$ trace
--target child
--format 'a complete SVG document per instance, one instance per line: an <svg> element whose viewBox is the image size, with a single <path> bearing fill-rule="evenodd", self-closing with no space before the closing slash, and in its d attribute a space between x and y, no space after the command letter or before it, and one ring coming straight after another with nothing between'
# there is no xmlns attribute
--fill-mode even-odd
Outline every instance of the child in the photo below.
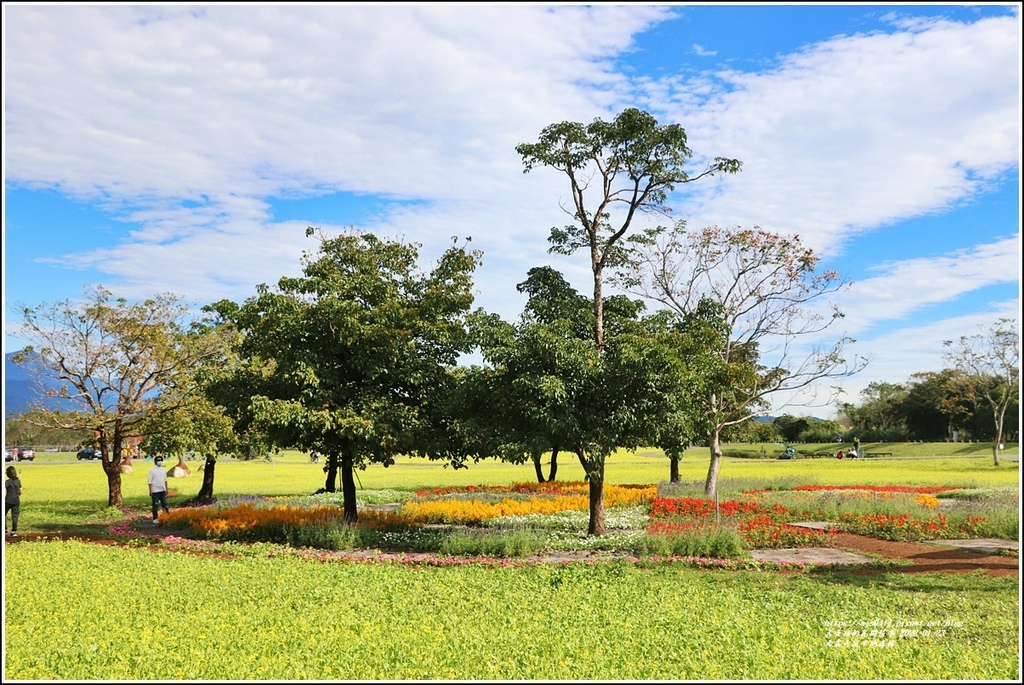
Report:
<svg viewBox="0 0 1024 685"><path fill-rule="evenodd" d="M17 537L18 521L20 510L20 495L22 491L22 486L20 481L17 476L15 467L9 466L6 471L7 479L5 482L5 494L4 498L5 512L5 535L6 533L6 524L7 512L11 512L12 526L11 537Z"/></svg>

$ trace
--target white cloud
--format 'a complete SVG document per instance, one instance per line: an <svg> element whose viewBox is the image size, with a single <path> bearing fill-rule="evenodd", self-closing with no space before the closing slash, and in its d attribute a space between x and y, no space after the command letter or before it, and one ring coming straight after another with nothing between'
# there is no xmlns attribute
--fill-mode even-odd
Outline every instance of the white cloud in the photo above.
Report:
<svg viewBox="0 0 1024 685"><path fill-rule="evenodd" d="M627 83L605 60L630 46L633 35L670 11L664 7L417 6L400 8L361 6L223 6L202 7L23 6L6 8L7 181L35 186L57 186L66 193L97 199L143 227L113 247L72 256L54 254L52 261L95 270L120 284L117 292L138 297L165 283L187 297L243 296L247 285L297 270L299 252L310 245L292 225L274 225L263 199L345 191L421 201L413 211L399 206L366 228L437 247L437 236L470 235L486 254L520 256L523 261L504 275L501 287L512 292L529 267L547 259L545 239L550 226L565 221L556 208L562 190L542 174L524 176L515 145L535 139L544 125L564 118L602 116L610 95ZM182 199L201 205L184 210Z"/></svg>
<svg viewBox="0 0 1024 685"><path fill-rule="evenodd" d="M954 301L960 296L991 285L1019 282L1020 246L1018 237L1013 237L941 257L912 259L881 263L873 268L879 275L855 282L837 301L845 315L843 324L854 334L870 330L872 326L882 322L905 319L912 314L933 305Z"/></svg>
<svg viewBox="0 0 1024 685"><path fill-rule="evenodd" d="M743 172L720 181L723 193L695 186L686 211L697 224L758 225L769 230L801 234L805 243L826 257L837 253L851 234L881 227L900 219L939 212L981 193L992 179L1018 164L1020 153L1020 25L1017 16L983 20L971 25L933 21L924 30L842 37L815 45L786 58L776 69L763 73L718 72L698 82L658 84L663 89L674 84L669 100L659 100L656 106L686 126L695 154L734 157L744 162Z"/></svg>
<svg viewBox="0 0 1024 685"><path fill-rule="evenodd" d="M251 295L252 286L297 271L306 222L274 220L267 199L349 191L415 203L393 205L361 227L423 243L425 258L439 253L453 236L471 235L485 262L477 274L478 305L513 317L523 302L514 288L532 266L549 263L564 271L582 292L589 290L586 260L547 255L548 228L568 222L557 206L568 196L562 176L544 169L524 175L515 145L533 140L549 122L589 120L643 102L663 120L683 123L695 154L743 159L742 174L695 183L675 206L692 224L745 225L799 235L825 258L843 253L852 234L883 229L902 218L932 214L971 200L1020 159L1020 16L966 23L909 23L896 33L846 36L810 46L764 73L708 72L698 79L630 80L613 65L637 35L674 11L672 5L247 5L5 5L5 181L100 200L120 217L141 225L110 246L70 256L59 242L50 247L54 262L88 270L129 298L169 291L200 302ZM944 256L878 264L842 301L850 332L865 332L880 321L895 321L1019 273L1017 236ZM865 353L879 353L864 377L881 378L931 367L932 329L913 329L863 342ZM929 326L957 328L957 321Z"/></svg>

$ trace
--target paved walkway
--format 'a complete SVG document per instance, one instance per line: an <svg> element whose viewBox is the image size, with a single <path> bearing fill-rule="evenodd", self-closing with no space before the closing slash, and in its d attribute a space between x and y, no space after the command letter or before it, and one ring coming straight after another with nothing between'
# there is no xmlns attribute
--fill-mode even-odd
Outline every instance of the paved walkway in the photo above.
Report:
<svg viewBox="0 0 1024 685"><path fill-rule="evenodd" d="M860 565L875 561L869 556L840 549L807 547L809 548L755 549L750 551L752 557L759 561L777 563L795 563L819 565L831 565L835 564L848 565Z"/></svg>

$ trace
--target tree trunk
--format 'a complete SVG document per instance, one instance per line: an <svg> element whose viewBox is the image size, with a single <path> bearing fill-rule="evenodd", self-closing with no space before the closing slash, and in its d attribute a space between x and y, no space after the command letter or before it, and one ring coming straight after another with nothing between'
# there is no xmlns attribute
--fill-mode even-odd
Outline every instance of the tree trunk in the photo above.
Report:
<svg viewBox="0 0 1024 685"><path fill-rule="evenodd" d="M998 408L994 407L995 426L996 430L995 443L993 447L994 463L995 467L1000 465L999 448L1002 442L1003 426L1004 415Z"/></svg>
<svg viewBox="0 0 1024 685"><path fill-rule="evenodd" d="M345 447L343 450L341 468L343 503L345 520L350 523L354 523L358 520L358 515L356 503L356 491L354 477L354 460L351 447Z"/></svg>
<svg viewBox="0 0 1024 685"><path fill-rule="evenodd" d="M581 447L577 452L578 458L586 473L589 484L589 508L590 518L588 526L588 535L601 536L606 533L606 525L603 499L603 459L599 464L596 459L588 460L585 455L584 451Z"/></svg>
<svg viewBox="0 0 1024 685"><path fill-rule="evenodd" d="M554 482L556 478L557 470L557 458L559 451L559 447L555 446L552 451L551 458L551 464L548 479L547 477L547 482Z"/></svg>
<svg viewBox="0 0 1024 685"><path fill-rule="evenodd" d="M670 483L680 483L679 465L680 459L678 455L674 454L669 455L670 461Z"/></svg>
<svg viewBox="0 0 1024 685"><path fill-rule="evenodd" d="M122 484L120 465L120 460L115 461L111 459L108 464L107 457L104 458L103 468L106 473L108 481L108 507L121 507L123 503L121 484Z"/></svg>
<svg viewBox="0 0 1024 685"><path fill-rule="evenodd" d="M337 492L338 457L336 454L329 454L327 457L327 463L324 469L326 476L324 491L332 493Z"/></svg>
<svg viewBox="0 0 1024 685"><path fill-rule="evenodd" d="M705 485L704 492L706 497L714 497L717 490L717 483L722 455L720 445L720 429L714 428L709 436L710 454L711 455L709 469Z"/></svg>
<svg viewBox="0 0 1024 685"><path fill-rule="evenodd" d="M114 437L112 444L108 441L106 430L101 430L99 439L102 456L103 469L106 473L108 481L108 507L119 507L123 505L121 470L121 450L118 432L115 426Z"/></svg>
<svg viewBox="0 0 1024 685"><path fill-rule="evenodd" d="M531 459L534 465L536 478L539 483L545 482L541 460L542 452L538 450L533 450L531 453Z"/></svg>
<svg viewBox="0 0 1024 685"><path fill-rule="evenodd" d="M212 455L207 455L203 470L203 481L200 489L194 501L198 504L210 504L214 502L214 480L216 460Z"/></svg>
<svg viewBox="0 0 1024 685"><path fill-rule="evenodd" d="M605 336L603 315L604 311L603 302L603 266L596 240L596 227L587 231L591 232L590 239L591 256L594 286L593 292L594 298L595 324L595 342L599 353L603 353L605 345ZM599 218L594 216L595 227Z"/></svg>

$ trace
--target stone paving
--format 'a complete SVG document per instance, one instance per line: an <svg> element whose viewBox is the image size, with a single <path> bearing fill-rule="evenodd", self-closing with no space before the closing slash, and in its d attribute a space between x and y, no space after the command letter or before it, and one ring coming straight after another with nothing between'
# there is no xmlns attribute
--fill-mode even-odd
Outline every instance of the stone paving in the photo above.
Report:
<svg viewBox="0 0 1024 685"><path fill-rule="evenodd" d="M834 564L855 565L867 564L874 560L870 556L838 549L821 547L821 548L807 547L809 548L792 548L751 550L751 555L755 560L776 563L797 563L819 565L830 565Z"/></svg>
<svg viewBox="0 0 1024 685"><path fill-rule="evenodd" d="M944 546L952 546L971 551L987 554L997 554L1003 550L1010 549L1019 551L1019 541L996 539L962 539L960 540L931 540L923 541L929 544Z"/></svg>

